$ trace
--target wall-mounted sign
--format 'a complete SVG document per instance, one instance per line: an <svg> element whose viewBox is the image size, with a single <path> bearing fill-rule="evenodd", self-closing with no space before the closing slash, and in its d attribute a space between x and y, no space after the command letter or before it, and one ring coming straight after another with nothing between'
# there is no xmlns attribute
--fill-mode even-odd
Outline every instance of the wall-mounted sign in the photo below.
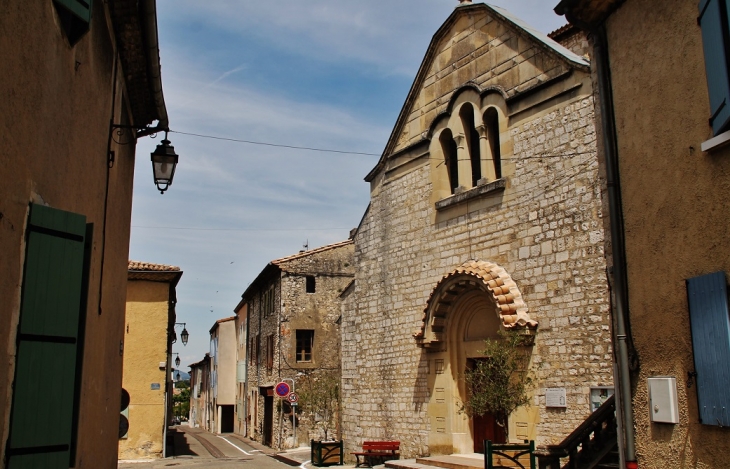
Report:
<svg viewBox="0 0 730 469"><path fill-rule="evenodd" d="M151 383L150 388L152 390L160 390L161 388L161 387L160 383Z"/></svg>
<svg viewBox="0 0 730 469"><path fill-rule="evenodd" d="M545 396L546 398L546 407L561 408L567 408L566 388L546 388Z"/></svg>
<svg viewBox="0 0 730 469"><path fill-rule="evenodd" d="M614 388L609 386L599 386L595 387L590 387L590 407L592 412L598 409L608 398L614 394Z"/></svg>

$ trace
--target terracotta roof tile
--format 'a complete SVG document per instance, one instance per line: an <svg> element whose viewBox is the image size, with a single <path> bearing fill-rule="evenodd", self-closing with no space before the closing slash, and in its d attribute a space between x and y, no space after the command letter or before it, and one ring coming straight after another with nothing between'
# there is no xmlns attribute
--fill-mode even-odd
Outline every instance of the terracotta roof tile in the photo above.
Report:
<svg viewBox="0 0 730 469"><path fill-rule="evenodd" d="M181 271L179 267L171 265L149 263L145 262L135 261L130 260L128 263L128 271L145 271L168 272L174 272Z"/></svg>

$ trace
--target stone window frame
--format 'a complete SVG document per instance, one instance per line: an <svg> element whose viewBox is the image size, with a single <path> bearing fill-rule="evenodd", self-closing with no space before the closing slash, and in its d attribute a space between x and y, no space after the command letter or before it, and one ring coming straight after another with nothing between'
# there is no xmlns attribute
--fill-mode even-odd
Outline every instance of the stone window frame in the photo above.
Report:
<svg viewBox="0 0 730 469"><path fill-rule="evenodd" d="M454 93L446 110L435 119L429 130L430 137L429 152L431 164L431 176L436 209L442 210L470 199L491 195L503 191L506 187L510 166L503 163L511 154L511 137L509 133L507 105L504 95L500 90L492 89L482 92L472 86L466 86ZM451 178L442 136L446 132L451 133L456 146L458 170L458 185ZM480 169L480 179L473 181L473 166L475 153L481 162ZM486 117L490 113L496 113L497 132L494 132L494 124L490 125ZM465 110L470 107L473 111L473 118L465 119ZM479 148L474 145L474 132L479 138ZM474 124L474 129L465 129L465 125Z"/></svg>
<svg viewBox="0 0 730 469"><path fill-rule="evenodd" d="M314 338L315 332L313 329L297 329L295 333L296 345L296 352L295 357L297 363L312 363L313 361ZM306 359L308 354L308 359Z"/></svg>

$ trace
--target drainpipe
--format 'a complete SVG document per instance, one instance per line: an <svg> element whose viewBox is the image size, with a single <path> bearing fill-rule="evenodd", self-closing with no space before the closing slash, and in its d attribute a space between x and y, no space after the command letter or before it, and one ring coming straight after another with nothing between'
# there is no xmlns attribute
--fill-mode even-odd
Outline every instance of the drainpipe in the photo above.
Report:
<svg viewBox="0 0 730 469"><path fill-rule="evenodd" d="M613 265L612 272L613 280L612 285L615 301L612 301L613 315L616 320L616 328L614 338L614 345L617 356L619 401L624 441L624 460L627 468L636 468L636 458L628 347L628 286L625 253L625 245L618 156L608 50L605 26L601 25L591 33L594 39L594 57L598 79L599 99L602 115L601 123L605 159Z"/></svg>

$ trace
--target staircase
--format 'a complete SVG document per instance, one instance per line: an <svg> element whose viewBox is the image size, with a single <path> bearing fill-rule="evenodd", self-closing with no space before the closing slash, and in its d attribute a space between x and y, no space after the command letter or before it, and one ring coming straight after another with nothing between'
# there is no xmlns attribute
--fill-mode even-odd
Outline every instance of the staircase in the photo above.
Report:
<svg viewBox="0 0 730 469"><path fill-rule="evenodd" d="M619 462L617 440L616 413L615 399L612 395L606 402L559 444L538 448L535 452L538 458L538 469L619 469ZM561 466L561 459L567 458L567 462Z"/></svg>

